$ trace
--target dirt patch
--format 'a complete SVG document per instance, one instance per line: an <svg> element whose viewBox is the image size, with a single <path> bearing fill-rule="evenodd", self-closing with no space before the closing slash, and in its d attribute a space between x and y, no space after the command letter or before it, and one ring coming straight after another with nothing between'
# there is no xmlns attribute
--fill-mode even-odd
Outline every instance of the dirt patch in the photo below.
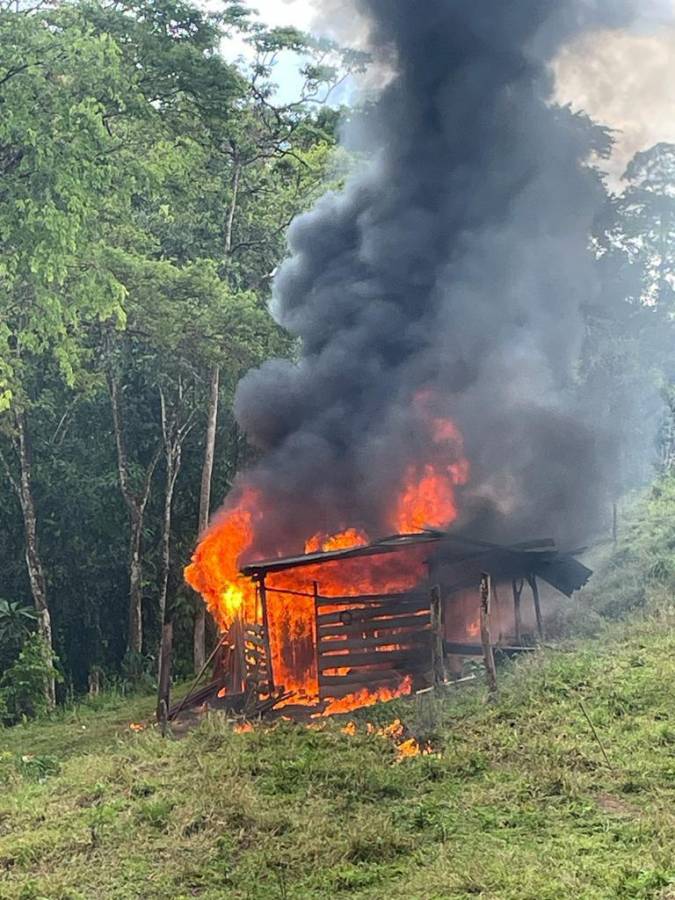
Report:
<svg viewBox="0 0 675 900"><path fill-rule="evenodd" d="M642 814L638 808L628 803L618 796L606 793L598 795L597 800L598 805L602 811L615 816L633 818L639 817Z"/></svg>

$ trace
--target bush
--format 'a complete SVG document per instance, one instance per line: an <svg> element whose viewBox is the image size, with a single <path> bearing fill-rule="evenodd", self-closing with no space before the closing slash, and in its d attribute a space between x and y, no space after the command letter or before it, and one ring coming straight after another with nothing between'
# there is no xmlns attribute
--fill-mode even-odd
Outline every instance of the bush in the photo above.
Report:
<svg viewBox="0 0 675 900"><path fill-rule="evenodd" d="M675 476L670 475L661 479L635 503L630 511L615 550L596 570L596 575L580 597L580 604L596 616L589 623L590 629L583 627L580 632L590 637L597 628L599 618L606 621L619 621L642 611L649 612L654 598L672 597L675 592L675 519L672 514L675 504ZM576 633L579 622L556 622L562 636Z"/></svg>
<svg viewBox="0 0 675 900"><path fill-rule="evenodd" d="M48 687L50 679L62 680L54 665L56 658L40 635L32 634L26 639L16 662L7 669L0 680L0 717L5 724L14 724L25 718L34 718L47 712L49 708Z"/></svg>

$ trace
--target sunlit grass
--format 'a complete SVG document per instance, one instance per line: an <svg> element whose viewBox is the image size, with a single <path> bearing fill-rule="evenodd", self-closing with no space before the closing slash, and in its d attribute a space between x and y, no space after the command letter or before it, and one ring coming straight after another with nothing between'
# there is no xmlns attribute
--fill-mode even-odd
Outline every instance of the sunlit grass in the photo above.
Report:
<svg viewBox="0 0 675 900"><path fill-rule="evenodd" d="M153 728L135 735L127 725L151 717L153 698L112 698L64 713L54 721L1 731L0 890L1 898L335 898L565 898L666 898L675 885L675 636L661 621L653 620L617 628L600 642L589 642L572 651L541 653L502 674L500 704L488 707L482 684L446 698L412 699L358 713L356 736L345 735L336 721L317 731L287 723L236 736L224 720L212 715L183 740L162 739ZM439 755L398 761L393 742L366 733L365 722L385 723L397 716L418 736L431 740ZM579 704L585 705L610 760L609 767Z"/></svg>

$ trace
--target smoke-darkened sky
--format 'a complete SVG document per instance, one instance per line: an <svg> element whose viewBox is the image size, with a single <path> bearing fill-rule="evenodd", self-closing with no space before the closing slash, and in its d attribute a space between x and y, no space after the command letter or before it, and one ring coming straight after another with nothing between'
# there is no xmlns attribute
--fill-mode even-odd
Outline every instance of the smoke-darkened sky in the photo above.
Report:
<svg viewBox="0 0 675 900"><path fill-rule="evenodd" d="M318 530L330 533L355 525L377 535L391 530L391 501L408 475L458 463L464 450L472 465L468 486L457 486L462 526L486 536L516 539L545 533L575 543L596 529L612 489L617 436L598 424L604 398L579 394L575 372L584 335L583 305L595 300L599 291L588 238L604 196L597 178L584 164L589 155L590 137L574 118L550 105L556 89L550 67L564 46L592 30L629 26L636 8L630 0L519 0L487 7L472 0L429 0L422 8L409 0L356 0L360 15L368 21L369 44L375 59L394 73L376 103L355 120L349 135L372 159L340 194L327 196L289 229L290 256L276 278L272 313L302 343L300 362L272 361L245 377L236 394L236 413L249 438L263 450L263 462L246 477L264 492L268 509L259 549L277 546L280 532L299 541ZM438 440L433 422L452 417L463 435L463 443Z"/></svg>

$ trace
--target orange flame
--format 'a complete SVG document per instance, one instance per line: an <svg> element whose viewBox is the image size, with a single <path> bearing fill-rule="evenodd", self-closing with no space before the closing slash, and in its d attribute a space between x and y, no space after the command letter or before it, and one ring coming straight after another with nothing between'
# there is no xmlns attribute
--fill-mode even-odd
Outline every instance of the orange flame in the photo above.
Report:
<svg viewBox="0 0 675 900"><path fill-rule="evenodd" d="M406 485L398 501L395 516L396 527L400 533L412 533L428 528L446 527L457 519L458 512L456 501L455 486L466 484L468 477L468 464L464 465L457 464L441 469L429 463L420 471L414 466L409 467L406 474Z"/></svg>
<svg viewBox="0 0 675 900"><path fill-rule="evenodd" d="M353 711L355 709L363 708L377 704L391 701L412 693L412 680L411 676L405 676L397 688L363 689L340 699L332 699L322 713L321 716L330 716Z"/></svg>
<svg viewBox="0 0 675 900"><path fill-rule="evenodd" d="M425 576L426 546L405 547L395 554L355 558L314 565L271 575L267 579L268 630L275 686L294 693L289 702L316 705L320 699L316 665L316 612L314 595L317 583L322 597L353 597L401 592L414 588ZM186 581L202 595L221 632L225 632L239 616L245 622L259 622L262 614L255 584L240 574L241 561L254 552L257 529L264 515L264 498L257 490L245 485L234 493L225 508L204 535L185 573ZM414 402L430 437L430 461L409 467L398 495L392 498L390 527L404 534L419 531L427 527L448 527L458 516L456 489L469 481L469 463L464 459L462 437L452 421L432 415L433 394L422 392ZM356 691L348 696L329 700L323 715L332 715L403 696L412 692L412 678L401 675L400 684ZM305 552L330 551L368 545L370 536L357 527L347 527L337 535L316 534L306 539ZM294 552L295 548L282 545L278 555ZM346 672L337 666L333 674ZM398 646L392 632L392 647ZM336 611L327 605L325 613Z"/></svg>
<svg viewBox="0 0 675 900"><path fill-rule="evenodd" d="M235 724L233 730L235 734L239 734L250 733L254 731L253 725L249 722L244 722L242 723Z"/></svg>
<svg viewBox="0 0 675 900"><path fill-rule="evenodd" d="M321 551L328 552L343 549L348 549L368 545L369 539L367 535L364 531L354 528L350 528L340 533L330 536L319 534L315 535L306 542L305 547L305 553L309 554Z"/></svg>
<svg viewBox="0 0 675 900"><path fill-rule="evenodd" d="M184 574L189 585L202 595L210 612L224 633L237 615L242 615L248 621L256 621L256 594L254 584L239 574L239 561L252 545L255 537L255 524L260 515L260 497L257 491L245 487L235 506L226 509L205 534Z"/></svg>
<svg viewBox="0 0 675 900"><path fill-rule="evenodd" d="M481 632L480 617L466 626L466 632L468 637L476 638L480 636Z"/></svg>
<svg viewBox="0 0 675 900"><path fill-rule="evenodd" d="M366 734L374 735L391 741L395 746L398 757L397 761L420 756L436 755L429 741L422 746L415 737L407 737L408 731L400 719L396 719L385 727L377 727L370 723L366 724ZM358 733L358 727L356 723L351 721L341 730L343 734L352 737Z"/></svg>
<svg viewBox="0 0 675 900"><path fill-rule="evenodd" d="M464 456L464 446L462 437L453 420L432 415L430 408L434 397L429 391L422 391L416 397L415 404L429 431L434 449L434 461L419 465L410 465L406 471L404 485L395 507L393 525L401 533L417 532L426 528L440 528L448 526L457 520L458 512L455 489L468 483L471 467Z"/></svg>

